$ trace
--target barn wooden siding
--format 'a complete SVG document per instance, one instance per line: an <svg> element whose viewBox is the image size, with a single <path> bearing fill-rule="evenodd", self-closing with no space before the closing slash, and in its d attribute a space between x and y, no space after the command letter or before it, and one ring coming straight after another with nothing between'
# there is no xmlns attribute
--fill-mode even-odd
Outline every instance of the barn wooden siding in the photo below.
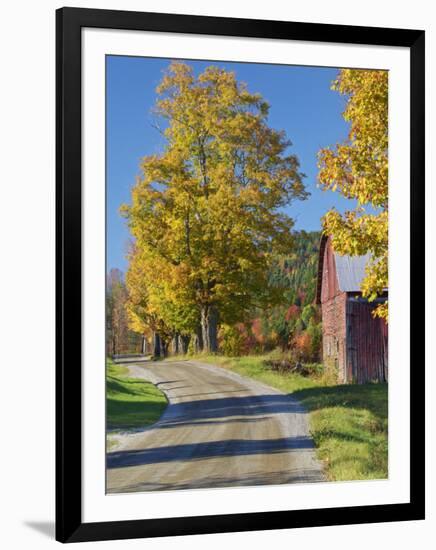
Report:
<svg viewBox="0 0 436 550"><path fill-rule="evenodd" d="M346 325L345 321L346 301L346 293L341 293L321 304L322 314L322 325L323 337L322 341L323 361L327 364L334 365L338 371L338 381L343 382L346 378Z"/></svg>
<svg viewBox="0 0 436 550"><path fill-rule="evenodd" d="M334 364L338 372L338 382L343 383L365 383L373 381L383 382L388 380L388 329L386 323L381 319L373 317L372 313L378 302L370 303L361 297L360 284L365 274L365 266L368 260L368 256L353 257L349 256L339 256L334 253L330 237L322 236L320 246L317 283L316 303L321 304L323 333L323 361L327 364ZM379 301L387 300L387 293Z"/></svg>
<svg viewBox="0 0 436 550"><path fill-rule="evenodd" d="M388 327L384 320L379 318L374 318L372 313L377 304L368 303L360 298L356 298L349 296L346 303L346 344L347 348L346 355L346 382L356 382L360 384L373 381L386 382L388 378Z"/></svg>

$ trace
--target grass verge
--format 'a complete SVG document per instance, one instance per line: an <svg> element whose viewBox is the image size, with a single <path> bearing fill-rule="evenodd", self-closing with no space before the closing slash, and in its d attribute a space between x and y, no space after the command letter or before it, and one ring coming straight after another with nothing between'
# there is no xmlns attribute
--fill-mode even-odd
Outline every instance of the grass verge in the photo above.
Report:
<svg viewBox="0 0 436 550"><path fill-rule="evenodd" d="M201 355L195 359L221 366L245 376L255 379L292 395L299 400L309 412L311 434L316 445L318 457L323 461L328 479L337 481L346 480L385 479L388 473L388 384L342 385L334 385L327 377L307 378L297 374L284 374L271 371L264 364L265 356L253 356L234 358Z"/></svg>
<svg viewBox="0 0 436 550"><path fill-rule="evenodd" d="M157 421L167 406L166 396L156 386L142 379L136 379L128 376L128 369L124 366L115 364L108 358L106 368L107 410L107 430L114 432L144 427Z"/></svg>

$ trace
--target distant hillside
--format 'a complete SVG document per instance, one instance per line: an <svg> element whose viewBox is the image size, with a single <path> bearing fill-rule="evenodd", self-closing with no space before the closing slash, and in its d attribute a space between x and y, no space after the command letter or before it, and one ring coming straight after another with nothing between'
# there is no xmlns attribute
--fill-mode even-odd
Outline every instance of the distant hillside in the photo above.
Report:
<svg viewBox="0 0 436 550"><path fill-rule="evenodd" d="M281 304L265 311L259 310L251 323L239 326L241 337L238 342L239 348L239 353L250 353L269 350L279 347L283 350L289 350L290 354L296 361L315 362L320 361L321 341L321 321L319 309L314 303L316 289L316 285L319 245L321 233L301 231L295 233L295 246L291 255L278 257L270 275L270 279L273 284L284 289L284 298ZM238 352L237 345L228 352Z"/></svg>
<svg viewBox="0 0 436 550"><path fill-rule="evenodd" d="M271 274L271 280L276 284L280 286L284 285L288 289L286 296L290 303L302 306L313 302L315 297L319 247L321 232L311 232L301 231L295 233L295 248L292 254L288 256L279 258L276 267Z"/></svg>

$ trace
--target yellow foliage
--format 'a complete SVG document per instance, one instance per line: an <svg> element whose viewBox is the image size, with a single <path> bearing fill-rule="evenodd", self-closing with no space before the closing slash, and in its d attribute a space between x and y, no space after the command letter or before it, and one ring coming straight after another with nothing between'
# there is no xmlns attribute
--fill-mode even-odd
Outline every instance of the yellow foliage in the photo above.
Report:
<svg viewBox="0 0 436 550"><path fill-rule="evenodd" d="M268 271L273 253L288 253L292 245L291 230L293 221L279 210L295 199L307 198L297 158L286 151L290 145L283 133L270 128L267 124L268 105L259 95L249 93L245 85L238 82L234 73L211 66L196 78L188 64L172 63L157 90L159 95L155 112L167 121L164 133L168 143L162 153L145 157L141 163L142 174L133 189L131 204L121 207L135 241L135 252L131 255L128 284L134 302L135 284L146 288L146 318L160 319L169 328L189 331L197 321L201 308L216 308L221 323L234 323L240 320L252 306L277 300L277 290L269 288Z"/></svg>
<svg viewBox="0 0 436 550"><path fill-rule="evenodd" d="M324 233L331 235L334 249L340 254L359 255L371 253L373 260L367 267L367 275L362 284L362 295L372 301L388 287L388 73L384 71L342 69L332 88L347 97L347 103L343 116L350 124L348 139L335 147L322 149L319 153L319 181L323 188L339 192L347 198L356 199L358 204L357 208L342 215L333 209L326 214L323 219ZM388 320L388 304L384 304L377 307L375 311L377 315ZM371 205L371 210L365 209L365 205Z"/></svg>

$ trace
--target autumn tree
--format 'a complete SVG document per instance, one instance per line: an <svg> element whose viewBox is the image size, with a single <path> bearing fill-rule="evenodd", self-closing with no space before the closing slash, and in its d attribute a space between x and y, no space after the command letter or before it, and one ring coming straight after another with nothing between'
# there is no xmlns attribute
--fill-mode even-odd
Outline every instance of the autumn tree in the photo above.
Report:
<svg viewBox="0 0 436 550"><path fill-rule="evenodd" d="M111 269L107 277L106 294L106 301L107 351L111 355L130 352L132 344L135 340L129 329L128 316L126 310L126 304L128 299L128 295L122 272L118 269Z"/></svg>
<svg viewBox="0 0 436 550"><path fill-rule="evenodd" d="M147 262L147 255L142 253L138 247L134 246L129 255L129 267L126 277L128 296L126 307L128 313L130 329L147 334L152 342L154 356L165 356L170 342L175 338L180 339L181 351L186 352L189 341L188 337L198 324L198 317L193 306L185 302L183 306L177 302L172 302L167 295L167 285L165 279L155 276L159 271L158 264Z"/></svg>
<svg viewBox="0 0 436 550"><path fill-rule="evenodd" d="M367 273L362 283L362 295L372 301L388 287L388 75L387 71L342 69L331 87L348 98L343 116L350 124L348 139L332 148L322 149L319 154L319 180L323 188L339 192L348 199L357 199L357 208L342 215L335 209L328 212L323 219L324 231L331 236L334 249L341 254L358 255L371 254L371 260L366 269ZM377 306L375 313L387 320L388 309L387 302Z"/></svg>
<svg viewBox="0 0 436 550"><path fill-rule="evenodd" d="M145 157L142 162L142 174L133 189L131 204L122 208L144 263L150 265L162 291L156 295L155 306L162 319L169 304L173 304L177 315L186 307L197 312L204 348L208 351L217 351L217 328L220 323L232 325L243 320L250 309L278 300L278 292L268 283L268 271L273 253L288 252L292 244L291 229L294 221L280 210L295 199L304 199L307 195L304 188L297 158L287 151L290 144L283 132L270 128L267 123L269 106L259 94L251 94L245 85L237 81L234 73L211 66L196 78L191 67L183 63L172 63L157 89L156 113L164 122L165 149L161 153ZM162 299L158 305L158 294Z"/></svg>

